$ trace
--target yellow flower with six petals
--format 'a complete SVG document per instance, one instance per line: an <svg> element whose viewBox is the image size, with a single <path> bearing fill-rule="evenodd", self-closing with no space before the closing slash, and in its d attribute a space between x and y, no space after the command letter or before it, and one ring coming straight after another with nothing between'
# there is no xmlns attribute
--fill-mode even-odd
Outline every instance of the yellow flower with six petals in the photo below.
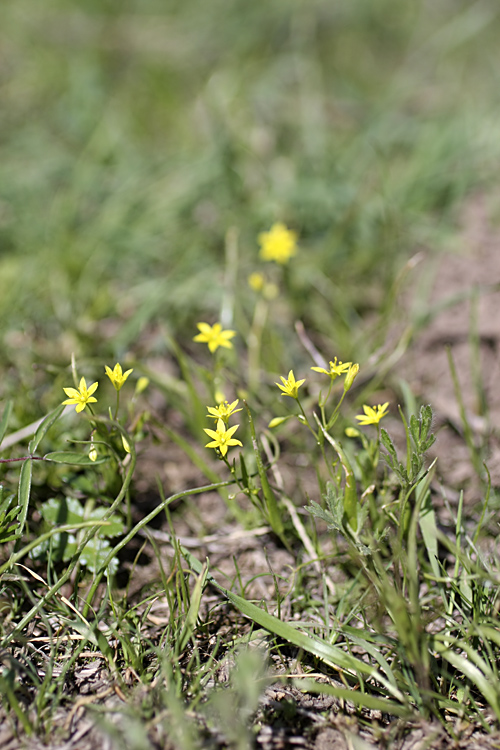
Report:
<svg viewBox="0 0 500 750"><path fill-rule="evenodd" d="M98 386L98 382L95 382L87 388L86 382L83 376L80 381L78 389L73 388L71 387L63 388L64 392L69 398L62 402L65 405L74 404L77 412L81 412L88 405L86 404L97 402L97 399L92 395L96 390Z"/></svg>
<svg viewBox="0 0 500 750"><path fill-rule="evenodd" d="M366 405L363 405L364 415L357 415L355 418L359 421L360 425L378 424L383 417L387 415L387 410L390 402L387 402L382 405L378 405L373 407L370 407Z"/></svg>
<svg viewBox="0 0 500 750"><path fill-rule="evenodd" d="M212 440L204 447L213 448L220 451L220 453L223 457L227 454L229 447L238 445L242 447L242 443L238 440L232 437L240 425L236 425L226 429L226 425L222 419L218 419L216 431L206 428L203 429Z"/></svg>
<svg viewBox="0 0 500 750"><path fill-rule="evenodd" d="M311 367L311 370L324 374L328 375L332 380L348 371L352 364L351 362L344 363L340 361L337 362L337 357L335 357L334 360L329 362L329 370L321 367Z"/></svg>
<svg viewBox="0 0 500 750"><path fill-rule="evenodd" d="M106 374L109 378L113 385L116 390L119 391L128 377L133 371L133 369L130 369L123 374L121 365L118 363L116 363L112 371L108 366L105 366L105 370Z"/></svg>
<svg viewBox="0 0 500 750"><path fill-rule="evenodd" d="M242 410L241 408L237 409L236 407L240 400L236 400L230 404L226 401L222 402L216 407L207 407L208 412L209 412L208 416L217 420L222 419L226 424L231 415Z"/></svg>
<svg viewBox="0 0 500 750"><path fill-rule="evenodd" d="M207 343L209 349L212 354L219 348L217 347L232 348L232 344L230 340L236 335L236 331L230 330L223 330L221 323L216 323L212 326L203 322L197 323L197 326L200 331L192 340L196 342Z"/></svg>
<svg viewBox="0 0 500 750"><path fill-rule="evenodd" d="M305 381L305 379L302 379L296 382L294 374L292 370L290 370L288 375L288 379L286 379L281 375L280 378L283 384L275 383L281 390L283 395L291 397L297 400L298 396L298 389Z"/></svg>

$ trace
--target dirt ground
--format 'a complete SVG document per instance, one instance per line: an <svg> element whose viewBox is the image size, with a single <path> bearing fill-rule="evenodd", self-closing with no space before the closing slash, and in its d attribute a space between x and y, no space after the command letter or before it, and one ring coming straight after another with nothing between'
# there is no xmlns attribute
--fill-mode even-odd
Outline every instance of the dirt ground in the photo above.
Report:
<svg viewBox="0 0 500 750"><path fill-rule="evenodd" d="M444 253L430 263L424 259L415 270L412 282L413 293L404 297L407 319L423 321L390 378L404 378L419 399L434 406L438 439L432 453L439 458L436 481L453 504L461 487L465 489L468 504L481 500L481 488L464 436L464 426L453 385L446 346L453 356L474 446L485 453L494 488L500 486L500 390L497 386L500 373L500 231L493 226L485 199L478 197L471 201L463 213L463 240L457 252ZM372 748L393 748L397 750L482 750L500 748L500 733L486 733L482 728L469 725L455 725L449 734L439 724L387 722L375 714L366 716L366 725L360 723L346 706L331 698L308 695L279 683L266 688L256 715L255 747L264 750L303 748L310 750L368 750ZM274 547L264 528L245 533L233 526L223 526L224 506L216 494L200 495L195 509L188 507L176 530L180 540L202 558L209 554L212 568L229 575L234 572L233 555L238 552L238 564L244 583L253 579L250 596L273 598L273 577L255 577L272 569L277 573L285 572L293 561L287 552ZM56 723L64 729L56 741L17 737L13 727L5 720L0 725L0 746L1 750L36 749L49 746L52 750L113 750L117 746L98 727L89 708L98 705L119 722L124 698L99 659L84 660L76 669L68 689L80 697L61 711ZM154 466L173 491L200 483L196 470L181 468L182 457L173 448L166 459L160 448L153 446L144 460ZM165 623L160 599L150 611L151 640L157 639ZM226 746L225 738L206 729L206 747L217 750ZM229 627L235 616L227 605L219 603L220 628ZM155 561L149 557L135 585L139 587L145 576L155 576ZM168 538L161 527L152 532L168 553ZM154 747L168 748L153 727L149 728ZM140 690L131 674L123 676L136 691L136 699L140 701ZM147 487L139 476L138 488L147 505ZM208 590L207 597L215 602L216 595Z"/></svg>
<svg viewBox="0 0 500 750"><path fill-rule="evenodd" d="M422 317L423 327L415 336L409 348L396 368L396 374L405 378L418 398L432 405L435 413L439 437L433 453L439 457L438 474L449 487L463 487L470 502L478 499L478 488L469 450L464 439L464 427L450 369L447 348L453 358L468 423L470 427L474 444L478 449L483 447L493 486L500 487L500 444L499 440L500 392L498 385L500 371L500 229L492 224L485 198L477 197L464 208L461 244L457 251L444 253L428 265L424 254L420 269L416 268L417 290L410 301L413 316Z"/></svg>

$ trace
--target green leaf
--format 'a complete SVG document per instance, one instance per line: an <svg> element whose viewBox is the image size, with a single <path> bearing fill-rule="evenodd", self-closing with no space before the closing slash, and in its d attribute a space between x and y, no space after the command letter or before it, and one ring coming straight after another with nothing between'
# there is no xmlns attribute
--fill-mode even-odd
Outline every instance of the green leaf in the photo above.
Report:
<svg viewBox="0 0 500 750"><path fill-rule="evenodd" d="M11 400L6 402L6 404L2 416L0 423L0 445L2 441L3 441L12 409L12 405L13 405Z"/></svg>
<svg viewBox="0 0 500 750"><path fill-rule="evenodd" d="M68 562L76 553L80 544L74 535L66 532L62 533L56 532L51 538L46 540L39 545L33 548L31 554L33 558L43 559L47 559L49 552L53 560ZM94 573L104 565L111 549L109 541L98 536L94 536L86 545L80 554L79 560L80 564L86 567ZM112 575L116 573L120 562L116 556L111 558L107 566L107 572Z"/></svg>
<svg viewBox="0 0 500 750"><path fill-rule="evenodd" d="M15 500L15 496L10 496L1 503L0 510L0 545L16 538L16 529L19 524L18 518L21 509L17 504L13 507L11 507L14 500Z"/></svg>
<svg viewBox="0 0 500 750"><path fill-rule="evenodd" d="M97 536L89 541L81 552L80 558L80 562L84 565L91 571L95 573L103 566L110 550L110 542ZM113 557L107 565L106 574L114 575L118 569L119 561L117 557ZM65 559L69 560L76 551L76 547L72 554L65 555Z"/></svg>
<svg viewBox="0 0 500 750"><path fill-rule="evenodd" d="M302 679L294 679L293 683L296 688L315 694L331 695L367 709L383 711L383 713L403 717L407 717L412 715L411 708L396 702L364 692L353 690L349 688L342 688L336 687L330 684L316 682L307 678Z"/></svg>
<svg viewBox="0 0 500 750"><path fill-rule="evenodd" d="M202 595L206 582L208 569L206 563L198 576L192 593L190 599L190 605L178 640L176 644L176 650L177 654L181 654L187 646L190 639L194 632L198 618Z"/></svg>
<svg viewBox="0 0 500 750"><path fill-rule="evenodd" d="M65 407L61 404L46 416L40 424L37 429L34 436L29 445L29 450L30 454L34 454L43 438L52 425L59 419L63 412Z"/></svg>
<svg viewBox="0 0 500 750"><path fill-rule="evenodd" d="M63 464L83 466L94 466L103 463L108 460L108 456L98 456L96 460L92 461L88 455L89 454L85 454L69 451L57 451L46 454L43 456L44 460Z"/></svg>
<svg viewBox="0 0 500 750"><path fill-rule="evenodd" d="M16 532L16 539L22 535L26 521L30 497L32 473L32 459L26 459L21 468L18 489L18 505L20 510L19 519L19 526Z"/></svg>
<svg viewBox="0 0 500 750"><path fill-rule="evenodd" d="M435 577L439 579L441 572L438 559L438 537L435 513L432 504L430 491L427 493L422 506L419 519L419 523L422 535L429 559L432 571Z"/></svg>
<svg viewBox="0 0 500 750"><path fill-rule="evenodd" d="M84 519L84 510L79 501L74 498L52 498L45 502L41 509L41 513L44 520L53 525L67 525L81 523Z"/></svg>
<svg viewBox="0 0 500 750"><path fill-rule="evenodd" d="M397 463L397 453L394 445L388 433L385 428L381 428L380 439L383 446L384 446L395 463Z"/></svg>
<svg viewBox="0 0 500 750"><path fill-rule="evenodd" d="M470 647L463 641L457 642L453 644L458 650L466 652L466 657L434 641L435 650L452 666L460 672L471 682L475 685L482 694L495 713L498 719L500 719L500 708L498 683L491 669L481 657Z"/></svg>
<svg viewBox="0 0 500 750"><path fill-rule="evenodd" d="M41 510L41 514L46 522L53 525L67 525L78 524L84 521L100 523L107 512L107 508L101 507L93 508L89 514L75 498L61 497L63 498L52 498L43 504ZM120 535L123 532L124 526L122 519L118 515L114 514L105 521L98 533L100 537L112 537Z"/></svg>

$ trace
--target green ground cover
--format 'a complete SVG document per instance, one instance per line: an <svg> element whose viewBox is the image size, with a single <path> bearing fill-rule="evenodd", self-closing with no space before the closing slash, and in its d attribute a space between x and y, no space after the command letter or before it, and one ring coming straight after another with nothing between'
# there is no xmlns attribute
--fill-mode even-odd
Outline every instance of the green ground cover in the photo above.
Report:
<svg viewBox="0 0 500 750"><path fill-rule="evenodd" d="M431 413L390 370L423 320L410 305L414 253L425 250L425 264L449 248L460 248L460 217L470 195L493 195L499 154L498 5L492 0L431 3L413 0L212 2L3 0L0 29L0 294L3 421L0 593L3 671L0 680L5 723L20 737L69 737L80 707L79 675L89 662L101 659L106 689L123 700L120 708L94 705L93 723L105 734L130 747L252 746L260 726L273 725L273 711L258 702L277 675L261 665L279 657L299 690L330 696L389 741L392 719L434 718L458 736L457 720L492 728L499 719L497 570L478 545L490 532L497 500L477 446L464 428L483 495L479 509L456 502L445 534L433 504L441 505L425 455L432 444ZM232 533L265 534L273 585L268 601L253 592L254 579L229 546L221 557L235 560L233 572L203 564L207 550L185 542L217 531L214 508ZM282 263L265 259L266 233L282 222L295 252ZM195 338L200 321L236 332L213 352ZM160 479L166 460L183 467L175 492ZM365 426L355 416L388 400L394 443L380 411L368 412ZM217 421L206 414L226 399L242 410ZM137 584L142 553L149 555L153 579ZM60 405L66 397L85 407L78 415ZM114 362L133 371L123 384ZM234 661L226 691L220 672ZM204 495L214 500L205 511L196 502ZM238 440L218 462L216 450ZM114 711L124 717L122 729L109 718ZM152 608L159 599L165 604L162 618ZM224 637L216 637L224 616Z"/></svg>

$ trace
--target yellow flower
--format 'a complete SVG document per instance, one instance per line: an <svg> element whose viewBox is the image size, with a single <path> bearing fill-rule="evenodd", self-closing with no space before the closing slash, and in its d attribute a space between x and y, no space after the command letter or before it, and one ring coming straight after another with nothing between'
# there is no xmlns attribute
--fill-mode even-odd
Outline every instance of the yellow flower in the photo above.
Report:
<svg viewBox="0 0 500 750"><path fill-rule="evenodd" d="M256 272L249 274L248 283L250 287L253 291L258 292L262 291L265 283L265 278L263 274Z"/></svg>
<svg viewBox="0 0 500 750"><path fill-rule="evenodd" d="M94 462L97 460L98 454L97 450L94 444L92 442L89 452L89 459Z"/></svg>
<svg viewBox="0 0 500 750"><path fill-rule="evenodd" d="M268 232L263 232L258 235L258 243L261 245L260 256L264 261L276 261L277 263L284 264L288 262L290 258L296 254L297 234L293 231L289 230L283 223L275 223Z"/></svg>
<svg viewBox="0 0 500 750"><path fill-rule="evenodd" d="M219 450L222 456L226 455L229 447L237 445L242 446L242 443L238 440L232 437L235 432L238 428L238 424L227 429L223 419L218 419L216 431L205 428L203 429L212 440L205 447L213 448Z"/></svg>
<svg viewBox="0 0 500 750"><path fill-rule="evenodd" d="M208 412L210 417L216 419L216 420L221 419L226 423L227 423L230 416L234 413L241 411L243 409L235 409L239 402L239 400L236 400L230 404L226 401L222 402L216 407L207 407Z"/></svg>
<svg viewBox="0 0 500 750"><path fill-rule="evenodd" d="M75 404L76 412L80 412L85 408L87 404L97 402L97 399L92 395L96 390L98 386L98 382L94 383L87 388L86 382L83 376L80 381L78 389L70 387L62 389L69 398L62 402L64 405Z"/></svg>
<svg viewBox="0 0 500 750"><path fill-rule="evenodd" d="M363 405L364 415L357 415L355 418L359 421L360 425L378 424L383 417L386 416L389 403L388 401L382 405L378 405L373 407L370 407L366 405Z"/></svg>
<svg viewBox="0 0 500 750"><path fill-rule="evenodd" d="M133 371L133 369L130 369L123 374L121 365L117 363L112 370L107 366L105 366L105 371L107 375L111 381L116 390L119 391L128 377Z"/></svg>
<svg viewBox="0 0 500 750"><path fill-rule="evenodd" d="M130 454L131 452L130 446L127 440L126 439L122 433L121 438L123 447L126 452Z"/></svg>
<svg viewBox="0 0 500 750"><path fill-rule="evenodd" d="M222 330L221 324L217 323L212 326L206 323L202 322L196 325L201 332L192 339L197 342L207 343L209 349L211 353L214 353L218 347L232 348L232 344L229 340L236 335L236 331L230 330Z"/></svg>
<svg viewBox="0 0 500 750"><path fill-rule="evenodd" d="M292 370L290 370L288 376L288 380L281 376L280 377L282 384L276 383L277 386L281 389L282 393L281 395L285 395L297 399L298 397L298 389L305 381L305 379L300 380L296 381Z"/></svg>
<svg viewBox="0 0 500 750"><path fill-rule="evenodd" d="M337 357L335 357L333 363L331 360L329 363L329 369L318 367L311 367L312 370L321 373L328 375L333 381L336 377L348 372L352 364L351 362L344 363L340 361L337 363Z"/></svg>

